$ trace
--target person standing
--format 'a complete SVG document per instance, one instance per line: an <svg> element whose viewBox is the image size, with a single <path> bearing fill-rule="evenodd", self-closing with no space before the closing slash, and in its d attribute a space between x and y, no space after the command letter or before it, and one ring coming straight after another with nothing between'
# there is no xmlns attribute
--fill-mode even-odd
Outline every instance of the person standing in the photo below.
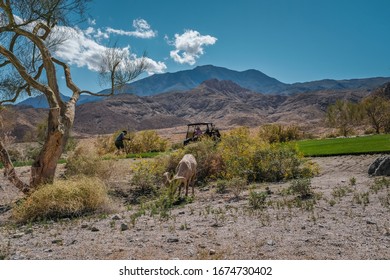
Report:
<svg viewBox="0 0 390 280"><path fill-rule="evenodd" d="M118 154L124 151L125 146L124 145L124 140L131 140L128 138L126 138L127 132L126 130L123 130L117 137L115 141L115 145L117 149Z"/></svg>

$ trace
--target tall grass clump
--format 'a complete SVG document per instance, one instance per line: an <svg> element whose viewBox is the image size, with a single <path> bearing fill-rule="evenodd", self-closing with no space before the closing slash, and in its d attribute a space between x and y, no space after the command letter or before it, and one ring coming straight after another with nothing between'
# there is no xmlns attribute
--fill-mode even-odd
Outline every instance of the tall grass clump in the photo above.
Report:
<svg viewBox="0 0 390 280"><path fill-rule="evenodd" d="M92 213L109 211L110 206L110 202L105 184L97 178L81 177L75 177L68 180L60 180L50 184L44 185L39 188L14 208L12 214L15 220L21 223L71 217L77 217Z"/></svg>

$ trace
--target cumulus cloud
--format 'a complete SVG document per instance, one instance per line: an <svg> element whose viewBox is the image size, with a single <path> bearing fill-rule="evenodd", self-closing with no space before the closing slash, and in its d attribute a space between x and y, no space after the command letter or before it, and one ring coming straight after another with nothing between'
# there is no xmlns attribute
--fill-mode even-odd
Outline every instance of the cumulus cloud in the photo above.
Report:
<svg viewBox="0 0 390 280"><path fill-rule="evenodd" d="M117 30L119 29L108 28L106 29L107 33L112 33L120 35L129 36L133 36L139 38L144 38L144 39L156 37L157 36L157 32L151 29L151 27L146 20L142 19L137 19L133 21L133 26L135 30L133 31Z"/></svg>
<svg viewBox="0 0 390 280"><path fill-rule="evenodd" d="M105 34L98 29L96 30L90 27L85 30L62 26L55 29L53 33L55 34L52 40L57 40L61 37L61 43L56 45L55 54L56 56L70 64L79 67L86 67L90 70L95 71L99 71L101 66L103 57L102 55L107 52L108 48L95 40L97 38L106 38L107 34ZM145 58L148 65L147 73L151 74L158 73L163 73L167 67L163 62L157 62L149 58ZM127 58L134 61L140 58L130 52L130 47L128 46L120 49L125 55L126 53Z"/></svg>
<svg viewBox="0 0 390 280"><path fill-rule="evenodd" d="M170 55L173 60L181 64L187 64L191 65L195 64L197 59L205 53L203 47L209 45L214 45L218 39L209 35L201 35L198 31L190 30L186 30L183 34L179 35L180 34L175 34L175 38L173 42L167 42L174 46L175 50L171 51Z"/></svg>

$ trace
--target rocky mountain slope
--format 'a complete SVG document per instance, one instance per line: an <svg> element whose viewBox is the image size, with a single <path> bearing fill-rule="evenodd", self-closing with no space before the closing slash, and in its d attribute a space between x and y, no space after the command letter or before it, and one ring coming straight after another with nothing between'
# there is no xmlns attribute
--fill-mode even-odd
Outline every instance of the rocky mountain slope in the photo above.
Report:
<svg viewBox="0 0 390 280"><path fill-rule="evenodd" d="M154 129L180 126L190 122L207 121L213 121L221 127L227 127L240 125L255 126L271 122L294 123L316 125L322 122L328 105L333 103L338 99L345 99L357 102L370 93L366 90L345 90L333 91L325 90L299 94L290 96L282 95L268 95L256 93L229 81L208 80L193 90L167 93L148 97L142 97L127 94L117 95L97 103L89 103L78 106L76 114L75 131L88 134L105 133L111 133L118 129L126 128L132 130Z"/></svg>
<svg viewBox="0 0 390 280"><path fill-rule="evenodd" d="M340 98L357 102L372 92L364 89L356 89L322 90L291 95L282 95L260 94L244 88L231 81L221 81L214 79L204 82L194 89L186 91L177 91L151 96L143 97L131 94L119 94L98 102L81 104L77 106L74 128L75 133L79 135L91 135L112 133L120 129L137 130L170 128L184 125L191 122L206 121L213 121L221 128L243 125L248 126L258 126L265 123L292 123L314 127L323 126L323 119L328 106ZM35 109L30 107L10 106L2 115L4 125L3 130L12 132L17 138L22 140L30 135L38 125L44 121L46 117L43 109ZM388 84L373 92L386 91Z"/></svg>

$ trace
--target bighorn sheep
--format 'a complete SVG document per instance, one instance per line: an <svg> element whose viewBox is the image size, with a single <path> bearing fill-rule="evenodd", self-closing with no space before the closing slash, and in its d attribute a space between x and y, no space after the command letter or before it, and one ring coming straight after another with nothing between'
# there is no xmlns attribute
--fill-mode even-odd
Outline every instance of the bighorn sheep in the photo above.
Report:
<svg viewBox="0 0 390 280"><path fill-rule="evenodd" d="M176 168L176 174L170 180L168 171L164 173L165 181L165 185L170 184L168 185L174 184L175 186L179 186L179 191L178 198L181 194L181 187L183 183L185 190L185 195L188 196L188 188L191 183L192 187L192 196L194 196L194 182L196 175L197 164L196 160L194 156L190 154L185 154L181 160ZM174 192L177 190L174 188Z"/></svg>

